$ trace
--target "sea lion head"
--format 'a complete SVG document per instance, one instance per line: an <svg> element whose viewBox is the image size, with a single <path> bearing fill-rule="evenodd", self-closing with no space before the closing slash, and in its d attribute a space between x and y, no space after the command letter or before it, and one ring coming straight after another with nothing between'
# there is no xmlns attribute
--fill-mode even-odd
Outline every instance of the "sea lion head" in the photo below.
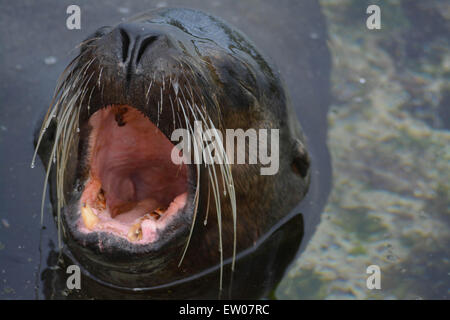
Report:
<svg viewBox="0 0 450 320"><path fill-rule="evenodd" d="M52 198L61 234L72 255L87 272L105 283L128 288L140 288L162 285L202 271L251 246L305 197L309 183L309 160L300 126L292 110L278 73L244 35L221 20L203 12L187 9L160 9L146 13L113 27L102 27L80 44L80 53L68 66L61 78L37 142L39 154L47 166ZM177 164L171 160L175 142L170 140L175 129L184 129L193 136L196 122L205 129L215 129L222 134L223 141L214 136L220 147L224 146L227 129L278 130L278 140L270 141L271 150L279 154L279 163L274 174L261 174L264 163L248 163L254 152L247 148L245 154L247 161L243 164L236 164L224 155L225 146L215 150L215 156L222 156L223 163ZM193 152L190 157L195 158L198 153Z"/></svg>

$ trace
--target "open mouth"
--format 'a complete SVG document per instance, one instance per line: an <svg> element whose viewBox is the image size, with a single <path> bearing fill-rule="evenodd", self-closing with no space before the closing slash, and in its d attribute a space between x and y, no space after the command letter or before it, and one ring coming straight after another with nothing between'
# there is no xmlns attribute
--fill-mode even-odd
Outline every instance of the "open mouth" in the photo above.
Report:
<svg viewBox="0 0 450 320"><path fill-rule="evenodd" d="M188 172L185 164L176 165L170 158L174 145L148 118L135 108L127 105L110 105L95 112L89 119L90 132L88 140L87 164L89 172L79 203L80 217L76 225L81 233L105 232L126 239L130 242L138 244L148 244L157 240L159 231L165 228L174 217L183 213L188 197Z"/></svg>

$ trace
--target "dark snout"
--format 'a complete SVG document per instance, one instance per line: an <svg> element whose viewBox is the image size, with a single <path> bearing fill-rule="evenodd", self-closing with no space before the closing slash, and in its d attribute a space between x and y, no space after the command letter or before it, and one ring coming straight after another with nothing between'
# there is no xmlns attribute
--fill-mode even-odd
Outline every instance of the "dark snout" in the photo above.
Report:
<svg viewBox="0 0 450 320"><path fill-rule="evenodd" d="M170 48L170 42L168 36L153 26L141 23L125 23L121 24L113 30L112 35L118 44L117 57L120 63L118 64L122 66L128 76L145 69L145 64L152 63L166 51Z"/></svg>
<svg viewBox="0 0 450 320"><path fill-rule="evenodd" d="M147 23L130 22L120 24L105 35L96 43L96 54L105 67L116 69L116 71L125 76L127 81L132 80L133 76L146 73L152 68L156 72L158 68L157 64L171 56L175 53L173 42L165 31L158 28L158 25Z"/></svg>

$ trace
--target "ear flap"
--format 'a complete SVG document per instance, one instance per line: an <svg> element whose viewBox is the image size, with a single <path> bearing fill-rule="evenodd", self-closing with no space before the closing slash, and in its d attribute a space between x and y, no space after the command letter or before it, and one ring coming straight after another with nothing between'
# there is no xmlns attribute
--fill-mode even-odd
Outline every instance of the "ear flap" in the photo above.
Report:
<svg viewBox="0 0 450 320"><path fill-rule="evenodd" d="M291 165L292 168L294 172L303 178L307 176L310 166L310 158L302 141L296 139L294 143L293 152L293 159Z"/></svg>

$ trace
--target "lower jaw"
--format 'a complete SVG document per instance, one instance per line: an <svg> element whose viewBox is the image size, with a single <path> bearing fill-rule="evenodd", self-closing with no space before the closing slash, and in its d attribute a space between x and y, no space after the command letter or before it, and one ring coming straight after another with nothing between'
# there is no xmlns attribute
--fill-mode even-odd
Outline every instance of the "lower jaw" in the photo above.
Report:
<svg viewBox="0 0 450 320"><path fill-rule="evenodd" d="M114 218L112 216L109 210L105 209L101 209L80 203L79 208L80 218L78 222L78 228L81 233L88 234L92 232L103 232L120 237L135 244L148 244L156 241L159 231L164 229L177 214L181 214L186 205L187 199L187 192L177 195L166 210L160 209L153 210L152 212L146 212L146 205L145 201L136 205L133 209Z"/></svg>
<svg viewBox="0 0 450 320"><path fill-rule="evenodd" d="M194 213L194 188L190 184L188 192L178 196L184 205L180 210L161 217L157 222L137 217L137 221L147 220L151 227L143 225L142 239L138 240L134 239L130 240L125 228L122 234L114 230L109 230L100 223L92 230L87 229L83 220L80 200L82 191L74 191L68 204L62 209L62 221L64 241L77 260L84 261L87 265L91 265L90 270L105 269L106 274L110 271L128 273L130 270L139 266L141 272L145 273L155 268L161 268L172 260L179 259L187 240ZM110 214L103 212L99 214L100 219ZM105 219L111 221L110 216ZM127 218L125 213L122 218Z"/></svg>

